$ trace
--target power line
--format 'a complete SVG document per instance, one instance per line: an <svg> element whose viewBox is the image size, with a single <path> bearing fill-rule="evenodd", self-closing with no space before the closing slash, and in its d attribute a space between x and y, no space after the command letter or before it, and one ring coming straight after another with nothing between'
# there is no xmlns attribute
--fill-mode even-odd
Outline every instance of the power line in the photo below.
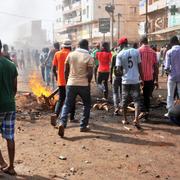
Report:
<svg viewBox="0 0 180 180"><path fill-rule="evenodd" d="M34 19L35 20L40 19L41 20L50 22L54 22L54 20L50 19L44 19L33 17L20 15L12 13L1 11L0 10L0 14L11 16L21 18L33 20ZM72 23L81 23L81 21L71 21L69 22L69 20L63 20L65 21L60 21L60 23L65 22L63 23L67 22Z"/></svg>
<svg viewBox="0 0 180 180"><path fill-rule="evenodd" d="M36 18L36 20L39 19L43 20L44 21L55 22L51 19L52 20L48 19L43 19L35 17L25 16L12 13L1 11L0 10L0 14L11 16L21 18L34 20L33 19L35 20Z"/></svg>

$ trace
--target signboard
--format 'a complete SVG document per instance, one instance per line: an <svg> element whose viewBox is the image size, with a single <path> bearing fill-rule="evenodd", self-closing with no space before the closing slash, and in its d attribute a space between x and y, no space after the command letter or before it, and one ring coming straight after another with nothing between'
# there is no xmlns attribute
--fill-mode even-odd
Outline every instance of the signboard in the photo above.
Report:
<svg viewBox="0 0 180 180"><path fill-rule="evenodd" d="M110 32L110 18L100 18L99 21L99 32L104 33Z"/></svg>

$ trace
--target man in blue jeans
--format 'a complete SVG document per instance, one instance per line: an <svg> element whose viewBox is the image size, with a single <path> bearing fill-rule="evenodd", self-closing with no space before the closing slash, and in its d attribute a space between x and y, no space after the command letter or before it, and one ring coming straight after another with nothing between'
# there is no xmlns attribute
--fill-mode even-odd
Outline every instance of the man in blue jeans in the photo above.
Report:
<svg viewBox="0 0 180 180"><path fill-rule="evenodd" d="M46 85L49 86L50 86L51 80L51 73L52 63L54 56L57 51L59 51L60 46L58 42L55 42L54 44L54 48L50 50L44 64L45 64L45 75ZM54 89L54 84L53 75L52 77L52 85Z"/></svg>
<svg viewBox="0 0 180 180"><path fill-rule="evenodd" d="M88 41L84 39L79 42L79 47L75 51L70 53L67 57L65 63L65 77L67 82L66 91L66 97L64 105L59 119L58 118L59 130L58 132L59 136L64 137L64 128L66 128L67 124L68 114L69 114L71 110L73 105L75 104L75 100L78 94L82 99L84 108L83 115L80 122L80 132L86 132L90 130L88 126L89 122L90 113L91 105L90 84L92 79L93 73L93 65L94 61L92 57L90 55L88 51L89 48Z"/></svg>

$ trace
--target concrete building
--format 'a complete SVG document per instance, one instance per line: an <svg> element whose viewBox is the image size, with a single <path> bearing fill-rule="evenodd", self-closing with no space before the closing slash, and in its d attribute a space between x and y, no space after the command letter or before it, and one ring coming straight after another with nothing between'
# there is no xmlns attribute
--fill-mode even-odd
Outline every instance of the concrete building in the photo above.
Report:
<svg viewBox="0 0 180 180"><path fill-rule="evenodd" d="M178 0L167 0L167 5L169 10L168 15L168 27L180 26L180 1Z"/></svg>
<svg viewBox="0 0 180 180"><path fill-rule="evenodd" d="M164 43L168 41L171 36L180 34L180 4L179 0L148 0L147 17L148 15L148 36L150 41L153 42L160 43ZM140 15L143 15L143 17L146 13L146 0L141 0L140 3Z"/></svg>
<svg viewBox="0 0 180 180"><path fill-rule="evenodd" d="M99 30L99 18L110 18L110 15L106 12L105 7L112 1L110 0L56 0L56 12L55 35L55 39L60 42L68 38L72 40L75 46L80 39L85 38L89 40L92 44L95 42L103 40L103 34ZM139 0L114 0L115 9L114 14L114 29L113 33L114 37L114 41L117 41L118 37L123 36L123 35L127 36L129 40L133 42L139 39L138 28L139 30L139 22L141 21L139 13ZM112 31L105 34L105 40L111 42L111 37Z"/></svg>
<svg viewBox="0 0 180 180"><path fill-rule="evenodd" d="M33 21L20 25L17 30L17 37L16 46L21 48L24 47L40 49L45 46L50 44L47 41L47 34L46 30L42 29L42 24L41 20L35 20L37 21Z"/></svg>

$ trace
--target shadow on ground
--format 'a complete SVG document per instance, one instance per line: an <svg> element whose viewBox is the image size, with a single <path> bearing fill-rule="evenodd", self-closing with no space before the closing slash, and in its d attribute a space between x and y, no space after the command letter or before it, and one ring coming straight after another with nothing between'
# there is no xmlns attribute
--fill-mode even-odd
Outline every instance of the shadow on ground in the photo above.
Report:
<svg viewBox="0 0 180 180"><path fill-rule="evenodd" d="M149 140L141 139L134 135L140 134L144 135L148 135L149 134L144 131L140 132L133 132L121 129L113 128L114 127L109 127L98 124L93 124L92 127L93 130L87 133L86 134L86 135L83 134L79 136L69 137L64 137L65 140L72 141L76 141L86 139L91 139L95 138L107 141L110 141L120 143L132 144L139 145L158 146L176 146L172 143L159 141L153 141ZM132 137L126 136L130 134L135 136Z"/></svg>
<svg viewBox="0 0 180 180"><path fill-rule="evenodd" d="M55 179L62 180L60 179L65 180L65 179L68 180L68 179L65 178L60 176L53 176L55 177L47 178L42 176L36 175L31 175L33 176L29 175L19 175L12 177L14 176L5 175L7 174L1 174L0 172L0 179L3 180L50 180Z"/></svg>

